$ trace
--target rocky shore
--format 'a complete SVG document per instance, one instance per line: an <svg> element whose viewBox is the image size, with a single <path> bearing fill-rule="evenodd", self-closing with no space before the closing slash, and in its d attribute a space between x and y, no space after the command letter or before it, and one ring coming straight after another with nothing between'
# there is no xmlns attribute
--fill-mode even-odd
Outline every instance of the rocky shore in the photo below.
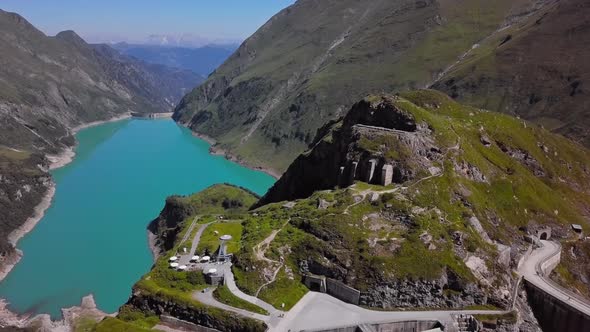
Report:
<svg viewBox="0 0 590 332"><path fill-rule="evenodd" d="M67 147L62 153L55 155L48 155L46 156L50 163L49 169L52 170L57 169L63 167L72 162L75 155L75 147ZM112 118L108 120L96 121L80 125L73 128L70 130L71 135L74 135L81 130L111 122L115 122L131 118L131 113L128 113Z"/></svg>
<svg viewBox="0 0 590 332"><path fill-rule="evenodd" d="M34 228L43 217L45 212L49 207L55 194L55 185L52 181L47 191L40 204L35 207L34 214L20 227L11 232L8 237L9 242L12 246L16 247L17 242ZM20 250L16 249L16 253L11 259L6 261L0 268L0 282L4 279L21 259L23 254Z"/></svg>
<svg viewBox="0 0 590 332"><path fill-rule="evenodd" d="M106 314L97 308L93 295L89 295L82 298L81 305L62 309L62 319L55 321L51 320L50 316L46 314L41 314L33 316L29 315L19 315L8 310L6 301L0 299L0 328L20 328L24 329L34 327L39 331L66 332L74 330L80 319L91 319L98 322L107 316L115 316L115 314Z"/></svg>
<svg viewBox="0 0 590 332"><path fill-rule="evenodd" d="M247 168L263 172L269 175L278 180L283 174L278 171L268 167L258 166L251 165L235 155L222 148L218 145L216 140L206 135L199 133L197 133L191 130L193 136L203 140L210 144L210 148L209 150L212 155L222 156L228 160L238 164Z"/></svg>

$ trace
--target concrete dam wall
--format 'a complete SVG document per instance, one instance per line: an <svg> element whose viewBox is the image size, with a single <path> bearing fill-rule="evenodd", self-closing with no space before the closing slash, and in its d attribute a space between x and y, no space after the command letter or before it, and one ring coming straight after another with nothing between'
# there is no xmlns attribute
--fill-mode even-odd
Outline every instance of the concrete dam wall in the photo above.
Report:
<svg viewBox="0 0 590 332"><path fill-rule="evenodd" d="M570 306L558 299L549 295L536 286L529 282L525 282L529 303L543 331L548 332L573 332L590 331L590 316L583 313Z"/></svg>
<svg viewBox="0 0 590 332"><path fill-rule="evenodd" d="M372 323L326 329L318 330L305 330L301 332L368 332L418 332L430 330L436 328L441 328L442 324L437 321L400 321L402 322L379 323Z"/></svg>

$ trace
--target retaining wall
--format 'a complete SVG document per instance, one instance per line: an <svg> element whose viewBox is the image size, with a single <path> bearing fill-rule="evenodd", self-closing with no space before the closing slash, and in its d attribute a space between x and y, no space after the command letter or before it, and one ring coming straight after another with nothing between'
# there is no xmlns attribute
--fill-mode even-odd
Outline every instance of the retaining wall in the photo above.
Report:
<svg viewBox="0 0 590 332"><path fill-rule="evenodd" d="M160 317L160 321L165 325L172 328L190 331L201 332L220 332L219 330L198 325L185 321L169 316L163 315Z"/></svg>
<svg viewBox="0 0 590 332"><path fill-rule="evenodd" d="M381 323L367 324L362 324L370 327L377 332L418 332L433 329L439 327L443 327L441 323L437 321L404 321L400 322ZM359 325L352 325L354 326L337 327L329 329L313 330L305 330L301 332L361 332L365 330Z"/></svg>
<svg viewBox="0 0 590 332"><path fill-rule="evenodd" d="M345 302L353 304L358 305L360 300L360 291L355 289L340 282L334 279L326 278L326 293L335 297Z"/></svg>
<svg viewBox="0 0 590 332"><path fill-rule="evenodd" d="M529 303L543 331L552 332L573 332L590 331L590 317L556 298L547 294L541 289L530 283L525 281L525 285Z"/></svg>

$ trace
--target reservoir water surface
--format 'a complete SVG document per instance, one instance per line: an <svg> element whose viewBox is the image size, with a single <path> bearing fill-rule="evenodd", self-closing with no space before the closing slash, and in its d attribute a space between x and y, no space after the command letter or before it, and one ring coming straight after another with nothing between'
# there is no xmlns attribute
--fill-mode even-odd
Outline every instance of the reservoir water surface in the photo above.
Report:
<svg viewBox="0 0 590 332"><path fill-rule="evenodd" d="M208 153L209 145L204 141L193 137L190 131L177 125L171 120L138 120L132 119L101 125L83 130L76 135L79 143L75 161L53 172L57 192L51 206L37 226L17 244L24 253L24 257L0 285L0 297L10 302L9 308L17 312L49 313L54 319L61 316L60 308L79 304L83 296L93 294L99 308L107 312L113 312L128 299L133 284L151 268L152 260L147 241L146 225L158 215L167 196L175 194L188 195L217 183L229 183L245 187L261 195L275 182L273 178L261 172L251 170Z"/></svg>

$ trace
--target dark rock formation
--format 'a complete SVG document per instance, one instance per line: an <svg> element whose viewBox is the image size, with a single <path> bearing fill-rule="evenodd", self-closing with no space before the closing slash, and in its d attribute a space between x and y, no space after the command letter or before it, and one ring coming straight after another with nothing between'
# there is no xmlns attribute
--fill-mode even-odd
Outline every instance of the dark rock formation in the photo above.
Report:
<svg viewBox="0 0 590 332"><path fill-rule="evenodd" d="M427 171L430 161L440 159L440 149L435 146L431 137L431 131L426 124L416 122L413 115L395 105L396 96L382 96L378 97L369 97L354 105L344 118L329 129L321 128L316 136L317 140L310 151L299 156L280 179L259 202L258 206L269 203L306 197L318 190L350 185L355 179L372 183L381 183L381 170L385 164L393 165L393 181L399 183L412 179L419 171Z"/></svg>

